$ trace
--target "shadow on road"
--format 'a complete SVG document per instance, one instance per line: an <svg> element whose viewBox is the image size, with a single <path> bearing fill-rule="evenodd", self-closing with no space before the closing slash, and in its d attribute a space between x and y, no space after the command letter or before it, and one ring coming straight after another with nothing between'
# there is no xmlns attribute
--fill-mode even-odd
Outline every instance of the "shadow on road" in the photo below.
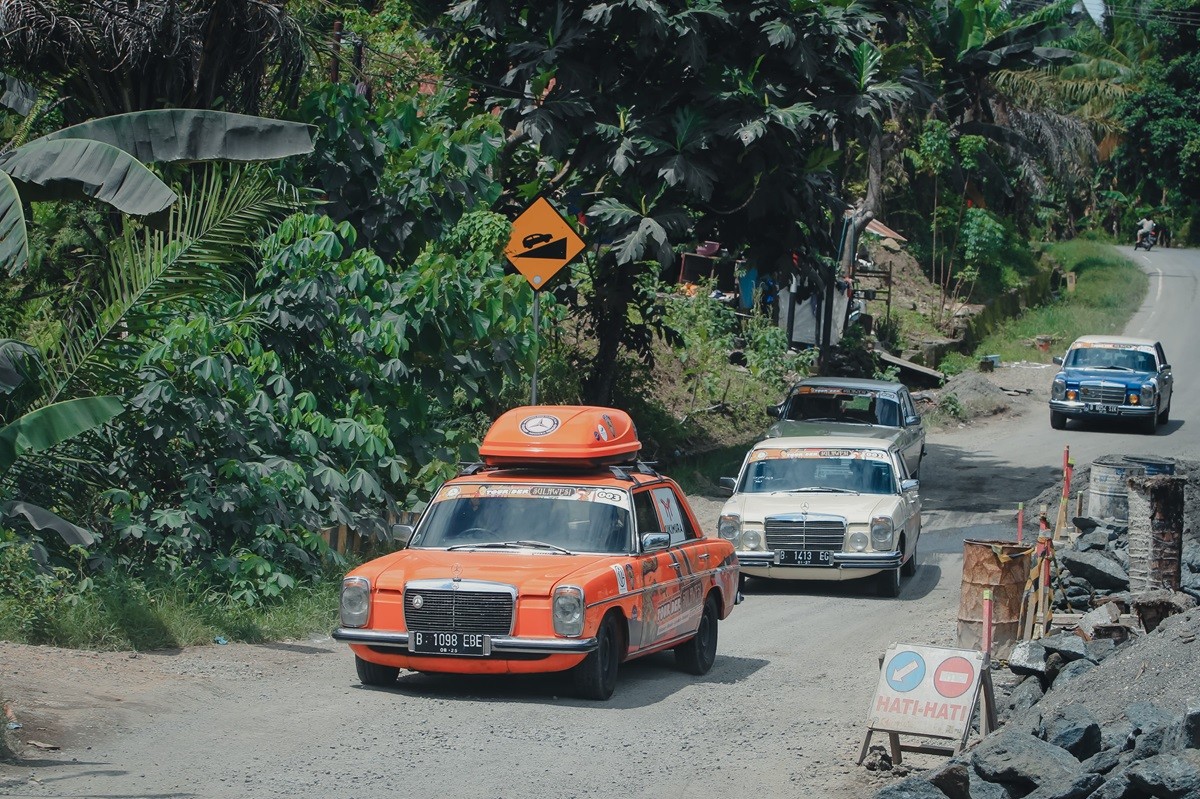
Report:
<svg viewBox="0 0 1200 799"><path fill-rule="evenodd" d="M928 447L929 453L923 465L923 478L921 486L923 510L956 511L976 513L1015 508L1016 504L1035 496L1054 483L1060 477L1060 468L1055 466L1035 467L1014 466L989 453L966 449L943 443L930 443Z"/></svg>
<svg viewBox="0 0 1200 799"><path fill-rule="evenodd" d="M682 673L676 666L672 652L657 653L621 665L616 691L610 700L601 702L578 699L569 673L521 675L447 675L402 672L394 687L376 688L358 685L356 689L400 696L467 702L488 701L523 704L544 704L548 702L597 710L619 710L640 707L664 701L685 687L697 683L731 685L743 681L768 664L767 660L722 655L718 647L717 659L709 673L698 677Z"/></svg>

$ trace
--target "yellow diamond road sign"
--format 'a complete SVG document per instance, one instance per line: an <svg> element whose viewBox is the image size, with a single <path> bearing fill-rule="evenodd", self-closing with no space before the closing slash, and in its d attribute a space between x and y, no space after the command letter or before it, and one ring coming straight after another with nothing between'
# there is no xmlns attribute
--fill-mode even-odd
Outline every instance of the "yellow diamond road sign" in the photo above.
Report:
<svg viewBox="0 0 1200 799"><path fill-rule="evenodd" d="M505 248L505 254L510 263L530 282L535 291L542 289L555 274L577 256L586 246L583 240L577 235L559 212L544 197L539 197L517 217L513 224L510 240Z"/></svg>

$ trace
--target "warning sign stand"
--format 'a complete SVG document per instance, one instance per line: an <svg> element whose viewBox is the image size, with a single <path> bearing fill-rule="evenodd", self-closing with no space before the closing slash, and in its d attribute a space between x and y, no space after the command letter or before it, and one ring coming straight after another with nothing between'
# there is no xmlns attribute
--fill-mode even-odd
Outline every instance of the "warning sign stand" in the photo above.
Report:
<svg viewBox="0 0 1200 799"><path fill-rule="evenodd" d="M997 727L994 691L990 674L990 657L980 651L900 644L893 644L881 658L880 679L868 718L867 730L857 763L861 765L866 756L874 733L887 733L892 763L901 764L903 751L950 756L957 754L964 748L971 733L977 709L981 735L986 735ZM916 736L924 740L913 743L901 742L901 735Z"/></svg>

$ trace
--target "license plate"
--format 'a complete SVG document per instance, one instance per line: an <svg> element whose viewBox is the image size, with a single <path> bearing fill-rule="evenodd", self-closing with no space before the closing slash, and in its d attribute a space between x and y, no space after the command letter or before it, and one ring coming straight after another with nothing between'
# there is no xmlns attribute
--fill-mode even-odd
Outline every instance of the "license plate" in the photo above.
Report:
<svg viewBox="0 0 1200 799"><path fill-rule="evenodd" d="M1085 411L1094 413L1109 414L1119 414L1120 410L1118 406L1114 405L1099 403L1085 403Z"/></svg>
<svg viewBox="0 0 1200 799"><path fill-rule="evenodd" d="M490 637L482 634L419 631L421 632L410 632L409 643L409 651L414 653L459 656L485 656L490 654Z"/></svg>
<svg viewBox="0 0 1200 799"><path fill-rule="evenodd" d="M789 550L778 551L779 565L788 566L809 566L820 567L833 565L832 552L827 551Z"/></svg>

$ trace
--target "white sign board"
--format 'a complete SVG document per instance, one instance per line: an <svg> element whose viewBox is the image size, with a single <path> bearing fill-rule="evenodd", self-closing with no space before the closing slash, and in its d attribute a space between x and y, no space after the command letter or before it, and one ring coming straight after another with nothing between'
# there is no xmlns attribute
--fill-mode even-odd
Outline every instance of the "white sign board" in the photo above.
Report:
<svg viewBox="0 0 1200 799"><path fill-rule="evenodd" d="M952 739L965 739L977 701L985 655L979 651L904 644L893 644L886 652L875 696L872 702L868 723L869 729Z"/></svg>

